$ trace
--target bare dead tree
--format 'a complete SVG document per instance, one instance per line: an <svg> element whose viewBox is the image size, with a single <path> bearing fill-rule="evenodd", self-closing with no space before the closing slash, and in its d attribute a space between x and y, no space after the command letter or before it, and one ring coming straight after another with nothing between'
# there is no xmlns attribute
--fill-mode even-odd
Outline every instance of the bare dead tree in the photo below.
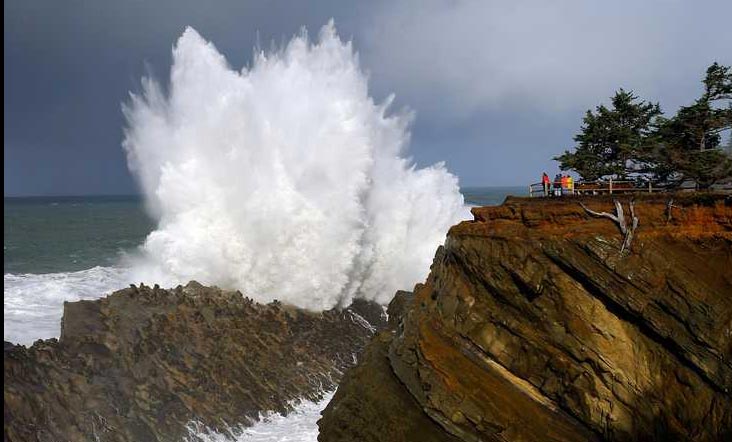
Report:
<svg viewBox="0 0 732 442"><path fill-rule="evenodd" d="M636 215L634 209L634 200L632 199L628 202L631 219L631 225L627 228L627 232L621 250L621 254L625 249L630 250L631 243L633 239L634 235L639 223L639 219Z"/></svg>
<svg viewBox="0 0 732 442"><path fill-rule="evenodd" d="M579 202L580 206L589 214L596 217L604 217L611 220L617 224L624 238L621 248L621 253L628 249L629 251L634 235L634 233L638 226L639 220L635 213L634 206L634 201L632 198L629 203L630 223L626 221L622 204L618 201L614 199L615 210L615 214L594 211L585 206L582 202Z"/></svg>
<svg viewBox="0 0 732 442"><path fill-rule="evenodd" d="M666 204L666 220L667 224L671 222L673 218L672 217L672 209L675 208L682 210L684 208L673 204L673 198L671 198Z"/></svg>

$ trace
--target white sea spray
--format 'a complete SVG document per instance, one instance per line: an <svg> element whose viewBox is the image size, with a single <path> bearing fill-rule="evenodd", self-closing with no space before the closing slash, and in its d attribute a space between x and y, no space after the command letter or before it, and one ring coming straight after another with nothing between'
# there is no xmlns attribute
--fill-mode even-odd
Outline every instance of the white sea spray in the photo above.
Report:
<svg viewBox="0 0 732 442"><path fill-rule="evenodd" d="M146 239L136 266L135 280L170 286L192 280L240 290L260 301L280 300L313 310L348 304L355 296L387 303L397 289L409 289L426 277L437 246L443 242L448 228L468 215L455 177L441 164L419 169L404 155L409 141L409 112L389 112L390 98L378 105L368 95L367 79L349 42L340 41L332 22L323 27L315 44L302 32L281 49L256 53L252 66L235 72L219 52L190 27L184 32L174 47L168 92L152 79L143 79L143 91L123 106L127 121L124 144L130 166L145 193L147 206L159 225Z"/></svg>
<svg viewBox="0 0 732 442"><path fill-rule="evenodd" d="M58 338L64 302L85 299L96 299L124 287L133 282L130 278L129 269L121 267L94 267L83 271L39 274L4 274L4 340L29 346L37 339Z"/></svg>
<svg viewBox="0 0 732 442"><path fill-rule="evenodd" d="M274 412L260 414L259 419L250 426L231 429L225 432L215 432L195 422L189 423L188 428L189 433L185 442L316 442L318 434L317 422L321 416L321 412L333 396L333 392L324 393L323 399L317 402L305 400L290 404L293 410L285 416Z"/></svg>

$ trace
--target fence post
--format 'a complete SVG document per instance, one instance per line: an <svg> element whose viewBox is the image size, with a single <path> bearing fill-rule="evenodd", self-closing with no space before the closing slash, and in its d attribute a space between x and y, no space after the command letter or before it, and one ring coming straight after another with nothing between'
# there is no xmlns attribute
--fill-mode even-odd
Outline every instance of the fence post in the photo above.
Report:
<svg viewBox="0 0 732 442"><path fill-rule="evenodd" d="M648 186L649 193L652 193L652 183L653 182L649 181Z"/></svg>
<svg viewBox="0 0 732 442"><path fill-rule="evenodd" d="M529 196L530 198L533 197L533 192L532 185L527 186L529 187Z"/></svg>
<svg viewBox="0 0 732 442"><path fill-rule="evenodd" d="M613 192L613 181L612 177L610 177L609 182L609 194L612 194Z"/></svg>

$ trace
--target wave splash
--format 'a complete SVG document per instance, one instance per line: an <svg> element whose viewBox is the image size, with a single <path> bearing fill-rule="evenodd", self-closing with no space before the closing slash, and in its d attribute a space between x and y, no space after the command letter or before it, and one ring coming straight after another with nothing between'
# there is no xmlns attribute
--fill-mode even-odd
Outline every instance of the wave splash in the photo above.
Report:
<svg viewBox="0 0 732 442"><path fill-rule="evenodd" d="M325 394L323 399L317 402L306 400L294 405L294 410L287 415L283 415L273 412L261 414L256 422L252 426L235 429L231 429L226 433L217 433L194 422L188 425L189 436L185 441L194 442L317 442L319 430L317 424L323 410L333 397L333 392Z"/></svg>
<svg viewBox="0 0 732 442"><path fill-rule="evenodd" d="M316 42L311 42L305 31L278 50L256 53L251 68L234 71L220 53L191 28L187 28L174 47L168 92L150 77L142 80L142 92L122 106L127 122L124 144L130 166L144 191L149 210L158 220L158 228L147 237L136 265L136 280L173 284L194 280L227 288L235 288L260 301L280 300L315 310L348 304L355 296L387 303L397 288L409 288L426 277L436 247L443 242L448 228L468 214L455 177L441 164L419 169L404 155L409 139L410 113L388 111L393 97L378 105L368 96L367 80L350 43L339 40L332 22L323 27Z"/></svg>
<svg viewBox="0 0 732 442"><path fill-rule="evenodd" d="M4 274L4 340L29 346L37 339L59 338L63 304L66 300L70 302L86 299L96 299L126 286L134 281L131 277L129 269L121 267L96 267L80 271L42 274Z"/></svg>

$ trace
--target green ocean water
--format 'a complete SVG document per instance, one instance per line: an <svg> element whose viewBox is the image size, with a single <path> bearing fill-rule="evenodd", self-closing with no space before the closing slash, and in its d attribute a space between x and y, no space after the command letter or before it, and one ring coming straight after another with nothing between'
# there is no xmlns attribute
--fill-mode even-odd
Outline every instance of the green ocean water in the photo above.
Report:
<svg viewBox="0 0 732 442"><path fill-rule="evenodd" d="M87 196L83 197L29 197L4 199L4 274L36 274L79 271L97 266L106 267L115 265L123 253L133 250L143 242L146 236L155 226L154 221L146 214L140 196ZM468 205L496 205L501 203L508 194L523 195L526 191L521 187L467 187L461 190Z"/></svg>
<svg viewBox="0 0 732 442"><path fill-rule="evenodd" d="M133 283L139 283L130 272L130 266L124 264L124 255L135 252L155 226L154 221L146 214L141 198L137 196L97 196L93 197L62 197L4 198L4 339L28 345L38 338L58 337L63 302L83 299L94 299ZM499 205L508 194L523 195L526 191L521 187L488 188L465 188L461 190L468 205Z"/></svg>
<svg viewBox="0 0 732 442"><path fill-rule="evenodd" d="M465 203L472 206L488 206L499 205L504 201L507 196L528 196L528 192L526 186L507 186L499 187L465 187L461 188L461 193L463 194Z"/></svg>
<svg viewBox="0 0 732 442"><path fill-rule="evenodd" d="M50 197L4 198L4 273L45 273L78 271L98 266L111 266L117 262L121 253L132 249L141 244L145 237L154 227L154 223L146 214L139 196L93 196L89 197Z"/></svg>

